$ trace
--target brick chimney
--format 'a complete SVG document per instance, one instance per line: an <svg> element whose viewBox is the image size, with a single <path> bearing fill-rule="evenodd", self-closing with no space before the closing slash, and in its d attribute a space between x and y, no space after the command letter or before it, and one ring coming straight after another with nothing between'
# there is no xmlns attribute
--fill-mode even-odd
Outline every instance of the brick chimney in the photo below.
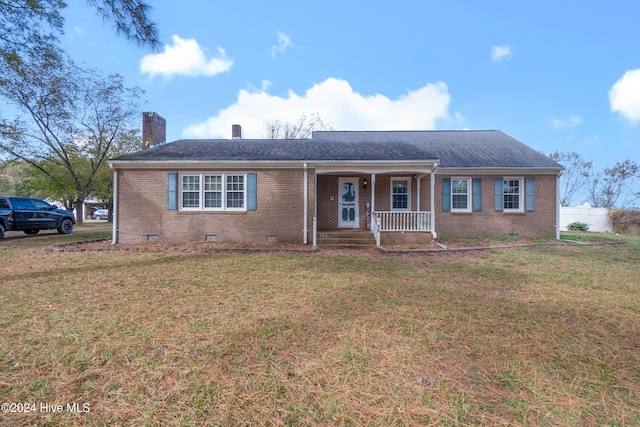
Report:
<svg viewBox="0 0 640 427"><path fill-rule="evenodd" d="M154 112L143 112L142 129L142 137L143 149L146 149L160 143L166 142L166 120L158 114Z"/></svg>
<svg viewBox="0 0 640 427"><path fill-rule="evenodd" d="M232 127L232 139L241 139L242 137L242 132L241 125L237 124L233 124Z"/></svg>

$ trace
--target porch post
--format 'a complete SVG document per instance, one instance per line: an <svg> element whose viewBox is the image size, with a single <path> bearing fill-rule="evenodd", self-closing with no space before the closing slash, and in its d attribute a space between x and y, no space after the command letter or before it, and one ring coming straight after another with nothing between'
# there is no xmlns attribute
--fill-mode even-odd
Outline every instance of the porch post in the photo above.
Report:
<svg viewBox="0 0 640 427"><path fill-rule="evenodd" d="M437 167L438 163L435 163L430 174L430 227L433 238L435 241L437 238L437 234L435 230L435 171Z"/></svg>
<svg viewBox="0 0 640 427"><path fill-rule="evenodd" d="M375 178L376 174L375 173L371 173L371 213L375 212Z"/></svg>
<svg viewBox="0 0 640 427"><path fill-rule="evenodd" d="M417 185L417 202L416 211L419 212L420 212L420 205L421 197L420 199L421 189L421 180L422 176L420 175L416 175Z"/></svg>

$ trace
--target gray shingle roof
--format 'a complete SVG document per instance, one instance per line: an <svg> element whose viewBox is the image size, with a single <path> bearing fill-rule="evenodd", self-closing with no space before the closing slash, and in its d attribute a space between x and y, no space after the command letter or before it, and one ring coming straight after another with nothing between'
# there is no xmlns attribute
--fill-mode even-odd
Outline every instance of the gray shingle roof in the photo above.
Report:
<svg viewBox="0 0 640 427"><path fill-rule="evenodd" d="M563 168L543 154L500 131L490 130L486 131L326 131L314 132L312 139L304 140L226 139L209 140L205 139L189 139L181 140L115 158L115 161L281 161L368 161L440 160L440 167L457 168Z"/></svg>

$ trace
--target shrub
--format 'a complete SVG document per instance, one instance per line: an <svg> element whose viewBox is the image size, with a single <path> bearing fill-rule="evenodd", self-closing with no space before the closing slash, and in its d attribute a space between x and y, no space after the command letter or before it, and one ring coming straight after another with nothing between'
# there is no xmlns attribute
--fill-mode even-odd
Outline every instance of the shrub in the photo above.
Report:
<svg viewBox="0 0 640 427"><path fill-rule="evenodd" d="M640 211L624 210L619 210L610 212L610 218L613 232L615 233L629 235L640 235Z"/></svg>
<svg viewBox="0 0 640 427"><path fill-rule="evenodd" d="M589 227L588 224L582 222L576 221L577 222L570 223L568 226L568 230L575 231L588 231Z"/></svg>

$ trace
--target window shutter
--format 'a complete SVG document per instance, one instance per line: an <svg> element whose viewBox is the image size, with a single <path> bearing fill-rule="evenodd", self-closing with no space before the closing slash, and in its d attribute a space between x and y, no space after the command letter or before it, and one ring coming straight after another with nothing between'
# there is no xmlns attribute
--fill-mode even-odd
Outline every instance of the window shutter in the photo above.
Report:
<svg viewBox="0 0 640 427"><path fill-rule="evenodd" d="M496 178L495 181L495 210L498 211L503 211L503 178Z"/></svg>
<svg viewBox="0 0 640 427"><path fill-rule="evenodd" d="M473 211L482 211L482 182L481 178L473 178L472 183L473 190L472 197L473 198L472 203L473 207Z"/></svg>
<svg viewBox="0 0 640 427"><path fill-rule="evenodd" d="M442 211L447 212L451 210L451 180L448 178L443 178L442 183Z"/></svg>
<svg viewBox="0 0 640 427"><path fill-rule="evenodd" d="M168 173L167 178L167 210L177 210L177 173Z"/></svg>
<svg viewBox="0 0 640 427"><path fill-rule="evenodd" d="M257 178L256 173L247 173L247 210L253 211L257 210Z"/></svg>
<svg viewBox="0 0 640 427"><path fill-rule="evenodd" d="M535 180L532 176L526 179L526 211L532 212L535 211Z"/></svg>

